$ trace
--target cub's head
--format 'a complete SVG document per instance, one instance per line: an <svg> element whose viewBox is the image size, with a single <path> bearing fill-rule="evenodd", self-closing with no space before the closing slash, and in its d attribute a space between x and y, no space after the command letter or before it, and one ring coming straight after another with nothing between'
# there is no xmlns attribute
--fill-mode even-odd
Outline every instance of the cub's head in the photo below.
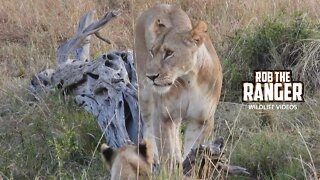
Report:
<svg viewBox="0 0 320 180"><path fill-rule="evenodd" d="M147 140L145 140L137 146L133 145L126 145L121 148L117 150L107 146L106 144L101 144L101 154L106 163L108 169L111 173L111 180L118 179L150 179L151 175L151 170L153 162L153 155L151 143Z"/></svg>
<svg viewBox="0 0 320 180"><path fill-rule="evenodd" d="M148 84L153 87L155 91L162 94L168 92L173 85L179 86L177 79L186 75L192 71L195 68L198 56L197 57L196 53L199 48L203 44L206 37L207 26L202 20L194 26L192 30L186 31L180 31L174 28L169 28L164 31L161 36L158 37L150 51L151 58L147 60L146 67L146 75L148 80Z"/></svg>

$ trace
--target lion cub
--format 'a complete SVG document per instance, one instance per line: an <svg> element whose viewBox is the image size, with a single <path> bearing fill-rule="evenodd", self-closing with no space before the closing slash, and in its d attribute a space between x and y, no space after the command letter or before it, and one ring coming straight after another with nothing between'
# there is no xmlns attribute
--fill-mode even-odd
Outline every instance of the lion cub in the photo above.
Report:
<svg viewBox="0 0 320 180"><path fill-rule="evenodd" d="M142 143L137 146L135 145L126 145L121 148L117 150L114 149L105 144L101 144L101 154L106 163L107 167L111 174L111 180L146 179L151 179L151 170L153 162L153 156L151 144L148 140L144 140Z"/></svg>

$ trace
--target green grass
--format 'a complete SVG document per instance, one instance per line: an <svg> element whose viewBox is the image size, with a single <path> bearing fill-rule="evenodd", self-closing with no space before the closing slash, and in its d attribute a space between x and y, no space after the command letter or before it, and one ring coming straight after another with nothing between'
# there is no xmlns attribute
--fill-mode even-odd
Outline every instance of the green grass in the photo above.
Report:
<svg viewBox="0 0 320 180"><path fill-rule="evenodd" d="M2 119L9 119L8 123L1 127L0 142L0 160L1 174L5 177L15 179L26 179L58 177L64 179L77 179L87 177L93 178L96 177L103 177L107 174L102 163L98 151L94 154L101 135L100 130L94 118L83 110L57 92L53 94L48 94L42 97L39 102L20 101L13 98L11 93L7 93L7 98L11 99L11 108L9 113L0 115Z"/></svg>
<svg viewBox="0 0 320 180"><path fill-rule="evenodd" d="M317 99L316 104L302 103L298 105L298 110L292 111L288 110L270 111L264 111L250 110L245 106L234 103L221 103L219 107L217 115L216 130L215 134L224 136L227 142L226 147L226 155L229 159L230 164L235 165L239 165L248 169L252 177L259 177L265 179L290 179L290 176L299 179L309 178L310 176L320 172L319 166L320 164L319 157L320 133L318 130L320 129L319 114L314 112L320 112L319 99ZM247 177L232 177L232 179L245 178Z"/></svg>
<svg viewBox="0 0 320 180"><path fill-rule="evenodd" d="M235 164L238 164L244 167L248 167L250 172L254 175L257 175L266 179L279 179L280 177L284 178L287 174L287 178L290 176L294 177L298 179L303 179L305 175L304 174L303 169L304 165L301 164L300 159L304 160L308 159L307 151L303 145L303 143L299 144L300 139L296 139L296 136L283 132L272 131L268 130L263 130L258 133L249 133L242 136L240 142L234 150L231 156L231 160L229 160ZM248 151L248 147L252 147L250 151Z"/></svg>

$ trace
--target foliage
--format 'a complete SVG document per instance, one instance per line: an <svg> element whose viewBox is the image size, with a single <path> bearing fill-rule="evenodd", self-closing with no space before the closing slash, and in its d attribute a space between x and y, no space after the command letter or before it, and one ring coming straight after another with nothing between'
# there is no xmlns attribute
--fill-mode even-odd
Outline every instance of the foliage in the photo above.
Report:
<svg viewBox="0 0 320 180"><path fill-rule="evenodd" d="M242 81L252 80L252 76L253 70L273 70L294 69L301 61L305 62L307 60L302 57L307 53L302 49L310 43L310 39L315 37L320 34L316 32L316 27L309 22L305 14L299 13L293 17L289 17L282 14L275 18L268 17L264 21L261 26L255 27L250 27L246 29L238 30L235 35L230 41L230 49L224 64L224 69L228 69L225 73L226 89L228 89L230 93L242 93L238 90L242 88ZM303 73L301 70L296 73ZM236 99L230 99L232 100L239 101Z"/></svg>

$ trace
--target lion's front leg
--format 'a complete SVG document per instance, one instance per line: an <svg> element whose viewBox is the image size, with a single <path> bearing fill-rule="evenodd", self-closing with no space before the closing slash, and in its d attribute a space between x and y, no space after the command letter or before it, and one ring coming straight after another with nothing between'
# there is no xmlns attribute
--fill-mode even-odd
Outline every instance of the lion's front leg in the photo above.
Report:
<svg viewBox="0 0 320 180"><path fill-rule="evenodd" d="M180 163L182 162L181 153L181 146L179 132L180 126L180 122L175 122L171 119L169 117L167 118L163 118L155 120L154 131L155 129L156 141L157 147L159 151L159 155L161 162L165 162L165 163L170 165L169 168L173 167L176 163Z"/></svg>
<svg viewBox="0 0 320 180"><path fill-rule="evenodd" d="M209 138L213 130L214 124L214 119L213 117L206 120L196 120L190 121L187 125L187 127L185 133L184 156L183 154L184 160L194 146L195 147L196 147L201 144L205 143Z"/></svg>
<svg viewBox="0 0 320 180"><path fill-rule="evenodd" d="M154 106L154 102L152 94L145 90L141 90L139 94L139 100L140 110L144 124L143 137L144 139L148 139L151 142L153 150L154 156L154 161L155 163L159 163L159 156L155 139L154 126L153 128Z"/></svg>

